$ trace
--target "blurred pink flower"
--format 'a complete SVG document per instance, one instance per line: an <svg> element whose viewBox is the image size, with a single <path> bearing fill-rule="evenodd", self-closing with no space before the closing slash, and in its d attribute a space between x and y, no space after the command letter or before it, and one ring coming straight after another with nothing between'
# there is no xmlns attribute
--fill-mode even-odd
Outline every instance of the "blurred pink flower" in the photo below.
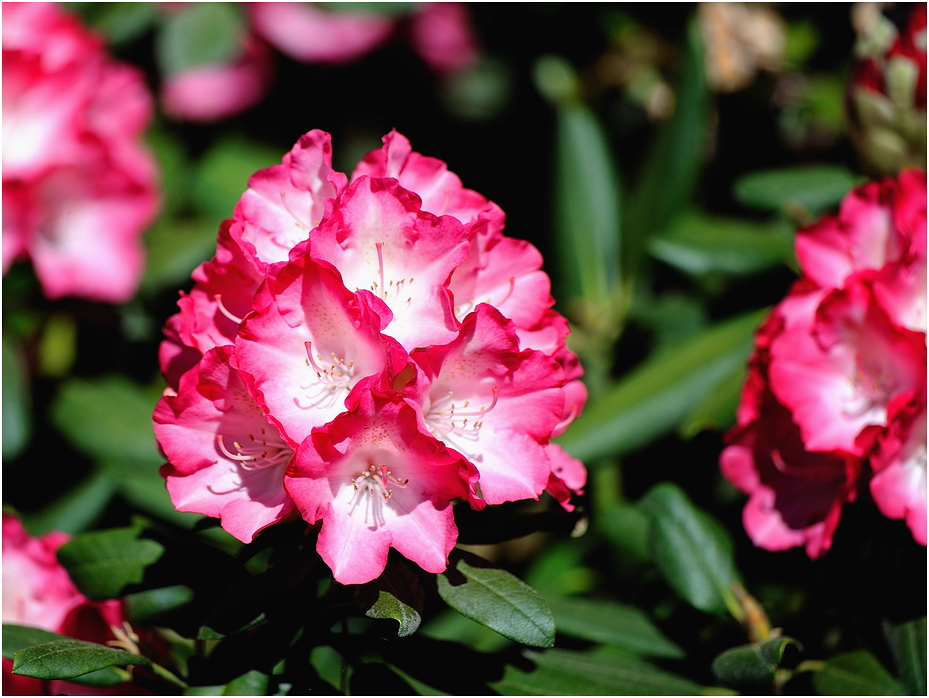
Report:
<svg viewBox="0 0 929 698"><path fill-rule="evenodd" d="M52 3L16 3L3 6L3 272L20 257L29 257L47 297L77 296L108 302L125 302L135 293L143 270L144 252L140 238L158 207L157 174L153 159L139 139L151 116L151 99L140 71L106 57L101 40Z"/></svg>
<svg viewBox="0 0 929 698"><path fill-rule="evenodd" d="M161 91L161 99L166 112L183 120L198 122L214 122L237 114L257 104L270 91L273 69L272 57L268 46L255 36L246 36L241 54L235 62L226 64L220 63L203 65L166 76Z"/></svg>
<svg viewBox="0 0 929 698"><path fill-rule="evenodd" d="M478 60L479 51L472 27L469 8L466 3L452 2L428 2L422 4L410 19L409 33L411 45L435 73L442 74L468 68Z"/></svg>
<svg viewBox="0 0 929 698"><path fill-rule="evenodd" d="M917 541L926 545L926 335L925 331L926 227L926 177L923 171L906 170L896 179L868 183L848 193L837 216L827 216L797 233L796 252L804 275L758 331L735 427L725 438L729 444L720 457L723 474L751 497L743 515L747 533L757 545L774 551L804 545L812 558L829 549L843 503L857 496L861 477L870 478L870 490L880 510L890 518L905 519Z"/></svg>
<svg viewBox="0 0 929 698"><path fill-rule="evenodd" d="M56 557L56 550L70 538L65 533L53 532L34 539L25 530L18 518L4 512L2 519L2 623L31 626L79 639L101 643L114 638L109 626L121 627L124 619L121 604L118 600L92 602L79 592ZM55 695L65 691L70 693L87 691L85 687L62 681L48 681L11 674L12 662L3 659L3 695ZM92 687L88 694L102 693L100 687ZM112 689L102 689L112 695ZM122 693L118 686L112 688Z"/></svg>

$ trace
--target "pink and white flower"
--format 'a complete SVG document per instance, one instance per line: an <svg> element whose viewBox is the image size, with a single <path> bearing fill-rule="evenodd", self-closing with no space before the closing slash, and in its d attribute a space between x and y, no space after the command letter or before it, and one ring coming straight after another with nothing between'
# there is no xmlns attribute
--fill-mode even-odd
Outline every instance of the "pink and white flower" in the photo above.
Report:
<svg viewBox="0 0 929 698"><path fill-rule="evenodd" d="M844 502L854 500L867 477L875 503L888 518L905 519L918 543L926 545L926 433L925 429L926 381L925 286L926 270L926 180L923 171L907 170L897 179L866 184L847 195L837 216L828 216L798 233L796 251L804 275L758 331L735 427L727 436L728 446L721 455L722 473L751 497L743 514L746 531L757 545L774 551L804 545L812 558L829 549Z"/></svg>
<svg viewBox="0 0 929 698"><path fill-rule="evenodd" d="M443 571L457 536L451 502L460 498L475 508L552 493L566 509L585 483L585 468L550 442L578 415L586 399L578 358L566 348L567 322L551 308L550 284L532 245L503 236L503 211L479 194L465 188L443 162L414 153L404 137L394 132L356 168L351 180L332 170L329 135L315 130L302 138L281 164L255 174L231 218L220 229L216 257L194 271L195 287L179 301L180 312L168 320L160 358L170 386L155 412L156 432L169 463L162 469L175 507L220 517L224 528L244 541L296 508L308 523L323 522L317 548L340 583L364 583L382 574L390 546L429 571Z"/></svg>
<svg viewBox="0 0 929 698"><path fill-rule="evenodd" d="M3 6L3 271L18 258L30 257L45 294L51 298L74 296L109 302L124 302L134 294L143 270L144 254L140 236L154 216L158 205L157 176L154 161L139 139L151 116L152 104L142 74L133 67L110 60L104 53L102 41L53 4L24 3Z"/></svg>

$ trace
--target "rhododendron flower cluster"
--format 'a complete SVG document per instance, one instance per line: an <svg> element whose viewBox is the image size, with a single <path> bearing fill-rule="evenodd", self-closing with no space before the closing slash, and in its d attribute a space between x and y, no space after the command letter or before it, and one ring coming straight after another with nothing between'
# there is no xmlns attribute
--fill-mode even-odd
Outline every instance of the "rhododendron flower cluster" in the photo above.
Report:
<svg viewBox="0 0 929 698"><path fill-rule="evenodd" d="M144 251L139 237L155 215L158 203L156 170L153 159L139 140L152 114L152 101L140 70L107 58L100 38L83 28L78 21L51 3L11 3L3 5L3 272L18 258L30 257L46 297L76 296L110 302L124 302L134 295L143 271Z"/></svg>
<svg viewBox="0 0 929 698"><path fill-rule="evenodd" d="M720 460L724 474L751 497L743 514L745 528L755 544L774 551L803 545L813 559L829 550L844 502L854 500L866 482L878 509L889 518L905 520L916 540L926 546L926 176L922 170L906 170L896 179L868 183L852 191L844 200L837 216L827 216L797 233L796 252L803 275L758 331L736 421Z"/></svg>
<svg viewBox="0 0 929 698"><path fill-rule="evenodd" d="M457 537L451 503L459 499L475 508L552 493L567 509L584 484L584 467L550 442L577 416L586 399L578 360L566 347L567 323L555 310L541 256L531 244L503 235L504 212L477 192L465 188L443 162L413 152L407 139L394 131L347 176L332 169L330 135L314 130L303 136L280 164L254 174L233 213L220 227L216 256L195 270L193 290L180 296L179 312L168 320L159 359L169 386L154 413L156 435L168 461L162 471L176 508L220 518L224 529L247 543L263 528L297 512L310 524L322 522L317 549L340 583L362 583L381 575L391 546L429 572L443 572Z"/></svg>
<svg viewBox="0 0 929 698"><path fill-rule="evenodd" d="M26 532L18 518L4 512L2 519L2 617L3 623L32 626L71 637L101 643L115 639L111 626L122 630L124 619L121 601L116 600L92 602L79 592L56 557L56 550L69 539L65 533L53 532L35 539ZM86 687L63 681L49 681L11 674L12 661L3 658L3 695L58 695L66 692L71 695L124 693L125 685L110 688Z"/></svg>

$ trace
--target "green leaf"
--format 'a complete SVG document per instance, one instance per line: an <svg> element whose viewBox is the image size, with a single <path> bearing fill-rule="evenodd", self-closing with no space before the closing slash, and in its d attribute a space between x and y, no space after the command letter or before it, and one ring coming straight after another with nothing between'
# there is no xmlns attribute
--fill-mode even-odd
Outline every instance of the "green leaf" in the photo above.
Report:
<svg viewBox="0 0 929 698"><path fill-rule="evenodd" d="M242 51L246 29L246 25L241 10L231 3L217 2L213 3L191 3L167 18L156 40L156 53L161 71L168 75L208 64L220 64L234 62Z"/></svg>
<svg viewBox="0 0 929 698"><path fill-rule="evenodd" d="M859 696L874 695L905 695L905 690L889 674L873 655L865 650L837 655L826 661L822 669L816 672L813 677L813 686L819 695L855 695Z"/></svg>
<svg viewBox="0 0 929 698"><path fill-rule="evenodd" d="M705 429L724 430L735 422L735 412L738 405L742 386L746 376L746 366L740 365L733 369L729 375L724 378L710 392L680 423L679 432L682 438L689 439Z"/></svg>
<svg viewBox="0 0 929 698"><path fill-rule="evenodd" d="M151 666L151 662L147 658L127 652L84 641L65 639L45 643L22 650L13 655L13 674L43 679L69 679L112 666L124 666L128 665Z"/></svg>
<svg viewBox="0 0 929 698"><path fill-rule="evenodd" d="M696 21L690 21L687 32L687 42L680 78L675 88L676 104L674 114L662 128L647 156L630 201L626 239L629 252L626 256L627 269L634 268L649 236L660 231L677 216L690 200L697 181L705 147L709 96L704 69L704 57L700 31Z"/></svg>
<svg viewBox="0 0 929 698"><path fill-rule="evenodd" d="M22 452L28 442L31 431L31 403L25 363L19 348L5 335L2 341L2 454L4 459L14 458Z"/></svg>
<svg viewBox="0 0 929 698"><path fill-rule="evenodd" d="M648 443L651 439L671 429L683 419L723 380L737 368L745 364L752 345L752 336L763 315L763 310L714 326L686 341L658 352L587 407L558 442L573 456L586 462L605 456L621 454Z"/></svg>
<svg viewBox="0 0 929 698"><path fill-rule="evenodd" d="M754 172L740 178L733 187L737 200L747 206L777 212L787 212L793 208L799 207L815 215L838 203L859 180L849 171L841 166L824 166L788 168Z"/></svg>
<svg viewBox="0 0 929 698"><path fill-rule="evenodd" d="M118 597L125 586L142 581L146 567L159 559L164 550L163 546L152 540L140 539L141 528L136 526L80 534L61 547L57 553L59 561L67 569L72 580L81 592L93 600L100 600Z"/></svg>
<svg viewBox="0 0 929 698"><path fill-rule="evenodd" d="M39 513L23 516L28 529L35 535L41 535L54 530L62 531L73 534L83 531L90 527L102 513L118 489L118 483L110 473L101 468L93 472L80 484L43 508Z"/></svg>
<svg viewBox="0 0 929 698"><path fill-rule="evenodd" d="M573 598L566 598L549 602L559 633L591 641L613 645L637 654L656 657L679 658L684 657L684 652L660 632L643 612L638 608L609 601L595 601Z"/></svg>
<svg viewBox="0 0 929 698"><path fill-rule="evenodd" d="M96 30L103 33L110 44L115 45L125 44L138 38L147 31L156 19L155 3L149 2L82 2L72 4L81 14L87 23Z"/></svg>
<svg viewBox="0 0 929 698"><path fill-rule="evenodd" d="M701 691L699 686L686 679L661 670L651 664L638 660L613 657L605 658L574 651L556 649L544 653L526 652L526 656L536 664L536 670L527 672L508 665L501 681L495 683L491 686L503 695L699 695Z"/></svg>
<svg viewBox="0 0 929 698"><path fill-rule="evenodd" d="M437 577L439 594L445 602L464 616L484 625L512 640L531 646L550 647L554 645L555 625L551 612L540 595L530 587L507 571L499 569L473 567L464 560L460 560L455 568L468 580L463 584L453 587L445 573Z"/></svg>
<svg viewBox="0 0 929 698"><path fill-rule="evenodd" d="M642 499L641 504L652 517L652 542L654 558L669 583L681 597L697 608L706 612L721 614L728 610L737 615L738 604L731 590L732 583L741 580L734 563L732 542L725 530L709 515L695 507L679 487L667 482L656 485Z"/></svg>
<svg viewBox="0 0 929 698"><path fill-rule="evenodd" d="M401 601L389 592L381 590L377 600L364 614L368 617L378 619L393 619L399 621L398 637L404 637L409 636L417 630L421 622L421 616L416 610Z"/></svg>
<svg viewBox="0 0 929 698"><path fill-rule="evenodd" d="M693 212L677 220L667 233L651 238L649 248L653 256L683 271L697 276L712 273L745 275L764 270L782 263L793 263L793 232L791 227L783 223L761 224L747 220L713 217Z"/></svg>
<svg viewBox="0 0 929 698"><path fill-rule="evenodd" d="M909 695L925 695L927 690L927 626L926 617L896 625L885 624L885 632L900 676L906 688Z"/></svg>
<svg viewBox="0 0 929 698"><path fill-rule="evenodd" d="M595 308L607 308L619 283L620 261L620 191L609 144L596 118L590 110L578 100L548 89L555 102L557 118L556 135L555 229L560 263L561 297L565 300L580 297ZM570 66L555 57L545 57L537 68L537 78L542 82L555 69L570 71ZM547 64L559 60L563 65L553 66ZM574 76L566 73L568 80Z"/></svg>
<svg viewBox="0 0 929 698"><path fill-rule="evenodd" d="M193 192L194 203L200 212L210 218L214 219L217 226L221 220L232 216L234 208L242 194L247 189L249 178L257 171L281 162L281 154L278 149L261 145L239 136L220 138L203 157L198 167Z"/></svg>
<svg viewBox="0 0 929 698"><path fill-rule="evenodd" d="M798 644L792 638L777 637L758 644L739 646L726 651L715 658L712 667L714 675L723 683L749 693L766 694L772 692L776 669L783 658L784 651L789 644Z"/></svg>
<svg viewBox="0 0 929 698"><path fill-rule="evenodd" d="M116 462L126 459L149 464L156 469L163 461L156 448L151 422L152 411L157 400L144 389L122 376L113 376L93 380L73 379L63 384L52 407L52 422L80 450L90 456L100 459L110 459Z"/></svg>
<svg viewBox="0 0 929 698"><path fill-rule="evenodd" d="M130 620L134 623L148 623L154 617L162 613L173 610L193 600L193 593L191 589L183 584L148 590L127 595L122 599Z"/></svg>
<svg viewBox="0 0 929 698"><path fill-rule="evenodd" d="M188 281L191 273L196 266L212 257L216 249L217 228L214 221L198 218L191 220L169 220L161 219L148 233L145 238L148 250L148 262L142 285L146 291L157 291L162 289L179 287Z"/></svg>
<svg viewBox="0 0 929 698"><path fill-rule="evenodd" d="M4 659L12 660L13 654L33 646L59 640L68 639L64 636L36 627L11 624L2 624L2 655Z"/></svg>
<svg viewBox="0 0 929 698"><path fill-rule="evenodd" d="M185 690L183 695L190 696L250 696L267 695L269 676L260 672L252 670L224 685L200 686L193 686Z"/></svg>

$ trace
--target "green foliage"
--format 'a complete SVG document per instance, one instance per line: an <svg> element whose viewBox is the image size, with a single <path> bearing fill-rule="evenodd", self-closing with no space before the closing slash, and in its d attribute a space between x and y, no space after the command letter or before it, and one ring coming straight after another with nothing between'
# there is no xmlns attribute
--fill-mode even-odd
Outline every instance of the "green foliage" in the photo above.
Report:
<svg viewBox="0 0 929 698"><path fill-rule="evenodd" d="M13 654L13 674L44 679L69 679L110 667L133 665L151 667L151 661L145 657L93 643L76 640L67 639L48 642L30 647Z"/></svg>
<svg viewBox="0 0 929 698"><path fill-rule="evenodd" d="M566 598L548 603L554 615L557 631L578 638L611 645L645 656L671 658L683 658L684 652L661 633L641 610L635 607L610 601L596 601L574 598Z"/></svg>
<svg viewBox="0 0 929 698"><path fill-rule="evenodd" d="M217 228L221 221L232 216L236 204L248 185L249 178L258 170L280 163L282 155L278 149L265 146L239 136L221 137L200 160L192 193L195 207L211 220Z"/></svg>
<svg viewBox="0 0 929 698"><path fill-rule="evenodd" d="M222 685L188 687L182 695L191 696L247 696L268 695L269 676L258 671L252 670Z"/></svg>
<svg viewBox="0 0 929 698"><path fill-rule="evenodd" d="M503 695L699 695L701 691L699 686L685 679L659 669L653 665L639 660L614 657L604 658L569 650L551 650L544 653L526 652L526 657L536 665L535 669L529 671L509 665L503 678L491 686Z"/></svg>
<svg viewBox="0 0 929 698"><path fill-rule="evenodd" d="M2 451L4 459L15 457L22 452L28 442L31 432L31 403L25 366L20 351L6 334L2 341Z"/></svg>
<svg viewBox="0 0 929 698"><path fill-rule="evenodd" d="M869 651L862 650L837 655L826 661L824 666L814 674L813 685L819 695L857 695L862 696L885 695L904 695L904 690Z"/></svg>
<svg viewBox="0 0 929 698"><path fill-rule="evenodd" d="M443 600L464 616L485 625L510 639L530 646L549 647L554 646L555 626L553 616L541 596L530 587L509 572L500 569L473 567L462 558L454 568L467 579L465 583L452 586L447 573L437 576L439 594Z"/></svg>
<svg viewBox="0 0 929 698"><path fill-rule="evenodd" d="M927 687L927 628L926 617L895 625L889 624L885 625L885 631L895 662L900 677L909 695L925 695Z"/></svg>
<svg viewBox="0 0 929 698"><path fill-rule="evenodd" d="M732 591L732 583L741 581L733 559L733 545L726 530L712 517L694 506L684 492L676 485L667 482L654 486L642 500L642 506L652 517L652 542L654 558L669 584L685 600L698 609L711 613L722 614L729 611L738 617L738 606Z"/></svg>
<svg viewBox="0 0 929 698"><path fill-rule="evenodd" d="M710 394L713 389L745 363L752 344L752 335L761 319L761 313L752 313L710 328L687 341L654 355L609 389L595 402L589 405L564 436L559 439L559 444L575 457L588 462L606 455L622 454L646 443L655 437L673 428Z"/></svg>
<svg viewBox="0 0 929 698"><path fill-rule="evenodd" d="M151 623L157 620L158 615L178 608L193 600L193 591L185 585L173 585L160 588L147 590L125 595L123 601L126 612L131 622L136 623Z"/></svg>
<svg viewBox="0 0 929 698"><path fill-rule="evenodd" d="M381 590L377 601L364 614L371 618L397 620L399 624L398 637L404 637L409 636L418 629L421 621L421 616L416 610L404 603L388 592Z"/></svg>
<svg viewBox="0 0 929 698"><path fill-rule="evenodd" d="M2 631L2 655L4 659L12 660L15 653L36 645L67 639L63 636L40 628L10 624L3 624Z"/></svg>
<svg viewBox="0 0 929 698"><path fill-rule="evenodd" d="M734 184L735 197L746 206L774 212L789 213L798 208L808 214L817 214L837 204L857 182L857 178L844 167L830 166L788 168L756 172L743 176Z"/></svg>
<svg viewBox="0 0 929 698"><path fill-rule="evenodd" d="M162 545L152 540L140 538L141 528L136 526L85 533L76 536L58 550L58 559L67 570L78 589L91 599L98 600L117 598L126 586L142 582L146 567L160 559L164 549Z"/></svg>
<svg viewBox="0 0 929 698"><path fill-rule="evenodd" d="M783 659L786 648L791 644L796 645L796 641L786 637L776 637L760 643L732 648L717 656L712 665L713 672L717 679L724 684L748 693L766 694L772 691L776 671Z"/></svg>
<svg viewBox="0 0 929 698"><path fill-rule="evenodd" d="M242 10L231 3L217 2L213 3L193 3L168 16L157 38L156 46L158 62L162 71L168 75L210 64L234 62L240 53L246 30L245 21L241 14Z"/></svg>

